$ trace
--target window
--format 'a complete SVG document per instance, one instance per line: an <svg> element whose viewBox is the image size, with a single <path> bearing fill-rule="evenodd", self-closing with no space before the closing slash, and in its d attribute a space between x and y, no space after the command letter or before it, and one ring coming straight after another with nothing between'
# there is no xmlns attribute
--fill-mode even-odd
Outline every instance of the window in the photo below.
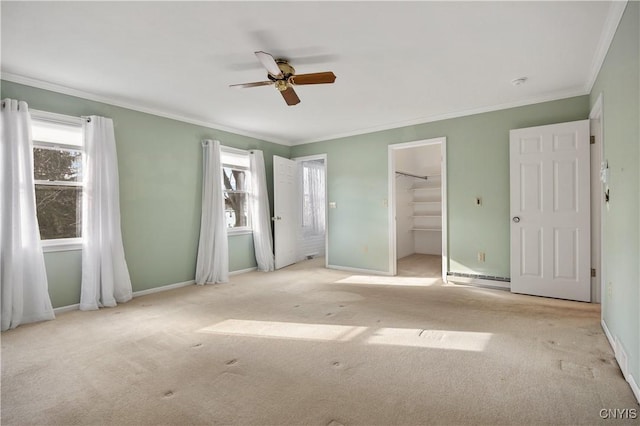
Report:
<svg viewBox="0 0 640 426"><path fill-rule="evenodd" d="M249 156L248 152L225 147L221 148L221 156L223 184L223 193L225 201L225 217L228 231L236 232L251 231L251 222L249 206L250 189L250 181Z"/></svg>
<svg viewBox="0 0 640 426"><path fill-rule="evenodd" d="M41 239L44 247L78 248L81 241L82 215L82 194L83 182L82 177L83 143L82 130L80 118L36 111L32 111L32 132L36 207Z"/></svg>

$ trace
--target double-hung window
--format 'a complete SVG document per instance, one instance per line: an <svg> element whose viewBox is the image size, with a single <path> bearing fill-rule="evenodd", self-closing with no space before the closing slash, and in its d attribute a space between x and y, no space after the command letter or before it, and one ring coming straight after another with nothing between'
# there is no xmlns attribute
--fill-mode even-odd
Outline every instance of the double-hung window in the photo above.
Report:
<svg viewBox="0 0 640 426"><path fill-rule="evenodd" d="M250 184L251 180L250 176L249 157L249 153L246 151L225 147L221 147L222 178L223 192L225 203L225 217L227 229L229 233L239 233L251 231L251 221L249 205L251 189Z"/></svg>
<svg viewBox="0 0 640 426"><path fill-rule="evenodd" d="M76 249L81 247L83 177L82 179L83 161L83 136L80 118L36 111L31 111L32 127L34 174L37 216L43 248L47 251L63 249Z"/></svg>

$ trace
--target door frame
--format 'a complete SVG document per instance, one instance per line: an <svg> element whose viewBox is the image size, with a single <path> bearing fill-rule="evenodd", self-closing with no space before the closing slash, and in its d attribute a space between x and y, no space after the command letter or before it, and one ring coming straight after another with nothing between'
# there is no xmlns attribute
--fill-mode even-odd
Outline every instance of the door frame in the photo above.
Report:
<svg viewBox="0 0 640 426"><path fill-rule="evenodd" d="M297 162L315 160L324 160L325 180L325 189L324 187L325 195L325 261L325 268L328 268L329 262L329 231L328 208L328 162L327 153L319 154L298 157L293 158L291 159Z"/></svg>
<svg viewBox="0 0 640 426"><path fill-rule="evenodd" d="M596 277L599 277L599 283L596 279L596 284L592 290L592 303L601 303L605 290L604 277L603 246L602 242L603 236L603 217L606 209L603 193L603 187L599 177L600 168L591 167L592 183L594 175L598 177L597 181L601 183L591 188L591 197L599 200L599 214L597 218L593 215L591 216L592 228L596 227L600 230L597 240L592 237L591 241L592 247L592 253L597 253L596 263L592 262L592 267L596 267ZM603 104L603 94L600 93L590 112L589 117L590 122L594 120L599 120L598 132L591 136L595 137L595 146L591 151L592 156L596 155L597 165L604 161L604 133Z"/></svg>
<svg viewBox="0 0 640 426"><path fill-rule="evenodd" d="M388 145L388 189L389 199L385 201L388 207L389 249L389 274L393 276L397 275L397 237L396 214L396 193L395 176L396 172L395 157L395 151L405 149L431 145L440 144L441 148L441 165L442 221L442 280L447 283L448 265L448 237L447 214L447 167L446 144L446 137L438 137L436 138L426 139L403 143L392 144Z"/></svg>

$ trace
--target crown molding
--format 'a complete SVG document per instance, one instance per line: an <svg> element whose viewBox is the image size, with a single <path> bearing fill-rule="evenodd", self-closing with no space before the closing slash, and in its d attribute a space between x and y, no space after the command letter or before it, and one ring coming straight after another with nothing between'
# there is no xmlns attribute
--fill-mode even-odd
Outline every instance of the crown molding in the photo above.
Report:
<svg viewBox="0 0 640 426"><path fill-rule="evenodd" d="M579 96L587 95L590 93L583 89L571 89L573 90L558 91L542 96L534 97L512 102L485 106L473 109L459 111L398 122L377 126L359 129L352 131L336 134L325 137L307 140L303 140L292 143L292 146L300 145L332 140L346 137L355 136L416 125L479 114L523 106L569 98Z"/></svg>
<svg viewBox="0 0 640 426"><path fill-rule="evenodd" d="M587 82L585 85L585 90L589 93L591 92L601 68L603 64L618 27L623 15L628 2L627 0L615 0L611 2L609 12L599 39L599 43L596 49Z"/></svg>
<svg viewBox="0 0 640 426"><path fill-rule="evenodd" d="M16 74L5 72L0 72L0 79L37 88L98 102L166 118L213 129L218 130L286 146L291 146L291 142L244 130L204 121L193 119L176 114L148 107L122 101L114 97L110 97L84 91Z"/></svg>

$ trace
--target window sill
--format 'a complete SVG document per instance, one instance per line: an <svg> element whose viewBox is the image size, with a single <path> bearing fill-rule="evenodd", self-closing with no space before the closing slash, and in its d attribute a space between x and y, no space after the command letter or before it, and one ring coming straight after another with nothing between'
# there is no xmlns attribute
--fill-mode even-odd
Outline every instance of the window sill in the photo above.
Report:
<svg viewBox="0 0 640 426"><path fill-rule="evenodd" d="M78 238L70 238L68 239L64 239L44 240L41 242L42 248L44 253L51 252L82 250L82 239Z"/></svg>
<svg viewBox="0 0 640 426"><path fill-rule="evenodd" d="M230 236L242 235L251 234L253 233L253 230L249 228L245 228L239 229L228 228L227 231L227 235Z"/></svg>

